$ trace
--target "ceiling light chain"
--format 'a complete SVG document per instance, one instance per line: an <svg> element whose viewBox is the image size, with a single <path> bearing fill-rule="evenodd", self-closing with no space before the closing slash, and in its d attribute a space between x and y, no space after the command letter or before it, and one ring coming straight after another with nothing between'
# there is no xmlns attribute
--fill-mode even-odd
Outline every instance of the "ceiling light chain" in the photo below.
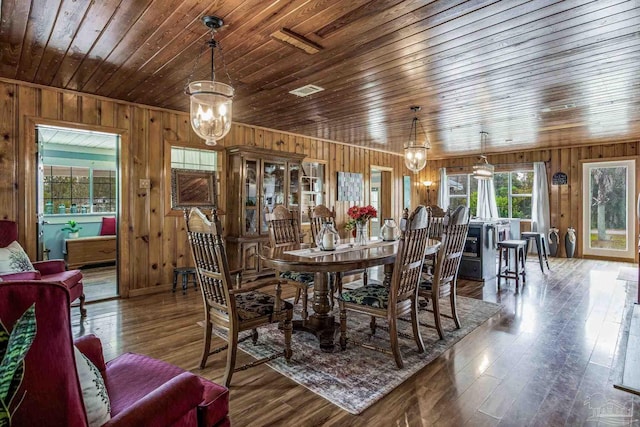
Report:
<svg viewBox="0 0 640 427"><path fill-rule="evenodd" d="M200 137L204 139L207 145L216 145L218 140L226 136L231 127L232 117L232 107L234 92L233 86L215 81L215 64L214 57L216 48L220 51L225 72L231 84L231 81L220 45L214 38L216 31L223 26L223 19L213 16L203 16L202 21L211 31L211 39L206 42L205 46L211 50L211 81L205 80L190 82L202 52L198 56L192 72L187 83L186 94L190 96L190 119L193 130Z"/></svg>
<svg viewBox="0 0 640 427"><path fill-rule="evenodd" d="M404 149L404 154L405 166L416 174L426 166L427 162L427 150L431 147L426 133L416 114L422 108L419 106L412 106L411 109L414 113L410 130L409 139ZM418 125L425 137L424 143L418 145L418 137L417 135Z"/></svg>

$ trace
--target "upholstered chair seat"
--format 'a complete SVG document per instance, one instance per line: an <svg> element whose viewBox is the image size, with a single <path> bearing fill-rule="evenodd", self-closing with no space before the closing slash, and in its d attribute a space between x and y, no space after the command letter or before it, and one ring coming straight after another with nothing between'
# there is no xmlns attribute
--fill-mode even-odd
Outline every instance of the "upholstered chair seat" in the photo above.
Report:
<svg viewBox="0 0 640 427"><path fill-rule="evenodd" d="M389 297L389 288L382 285L373 284L351 290L345 291L337 296L339 301L349 302L372 307L385 309L388 307Z"/></svg>
<svg viewBox="0 0 640 427"><path fill-rule="evenodd" d="M236 303L239 319L244 320L255 319L264 316L271 316L274 312L275 296L260 292L247 292L249 293L239 294L236 297ZM287 301L282 301L282 309L287 310L293 310L293 305Z"/></svg>

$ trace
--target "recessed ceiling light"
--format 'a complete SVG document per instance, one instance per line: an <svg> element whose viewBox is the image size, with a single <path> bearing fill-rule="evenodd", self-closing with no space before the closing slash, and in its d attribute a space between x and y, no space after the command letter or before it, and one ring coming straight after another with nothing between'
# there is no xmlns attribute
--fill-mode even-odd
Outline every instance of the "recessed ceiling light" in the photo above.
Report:
<svg viewBox="0 0 640 427"><path fill-rule="evenodd" d="M309 84L291 91L288 93L301 97L305 97L319 92L324 90L324 88L315 85Z"/></svg>

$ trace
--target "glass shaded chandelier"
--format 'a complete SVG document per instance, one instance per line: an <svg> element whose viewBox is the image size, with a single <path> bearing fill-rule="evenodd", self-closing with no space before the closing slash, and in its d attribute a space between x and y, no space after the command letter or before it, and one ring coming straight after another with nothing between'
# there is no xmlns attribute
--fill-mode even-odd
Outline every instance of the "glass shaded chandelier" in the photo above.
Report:
<svg viewBox="0 0 640 427"><path fill-rule="evenodd" d="M211 39L207 41L205 46L211 50L211 79L191 82L191 77L197 66L198 60L202 54L202 50L197 59L184 92L190 96L190 121L193 129L198 136L204 139L207 145L216 145L218 140L226 136L231 127L232 119L232 107L234 92L233 87L215 80L215 71L214 54L216 47L222 52L218 42L214 38L216 31L223 26L223 20L215 16L204 16L202 20L205 26L211 30ZM229 81L231 81L222 56L224 70Z"/></svg>
<svg viewBox="0 0 640 427"><path fill-rule="evenodd" d="M473 177L479 180L486 180L494 178L494 166L488 163L487 156L483 154L486 147L486 140L488 136L488 132L480 131L481 139L481 155L479 156L479 160L473 167Z"/></svg>
<svg viewBox="0 0 640 427"><path fill-rule="evenodd" d="M411 126L409 140L404 149L404 159L406 167L415 173L417 173L425 167L427 163L427 149L431 148L427 136L416 114L422 108L419 106L412 106L411 109L414 113L414 115ZM417 130L418 126L420 127L424 136L424 142L420 144L418 141Z"/></svg>

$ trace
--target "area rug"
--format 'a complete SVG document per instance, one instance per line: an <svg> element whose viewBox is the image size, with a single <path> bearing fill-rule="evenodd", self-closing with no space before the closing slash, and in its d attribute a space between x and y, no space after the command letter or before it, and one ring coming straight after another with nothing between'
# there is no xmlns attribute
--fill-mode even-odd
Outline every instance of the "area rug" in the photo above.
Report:
<svg viewBox="0 0 640 427"><path fill-rule="evenodd" d="M404 369L397 369L393 356L349 344L345 351L340 351L338 345L333 353L322 353L314 336L303 332L294 332L292 343L293 355L290 361L280 358L268 363L270 367L352 414L359 414L391 391L486 321L501 309L499 304L458 296L458 309L463 328L456 330L453 320L442 317L446 338L439 341L436 329L423 326L420 329L426 352L419 354L414 339L400 337L400 346L404 364ZM283 350L283 333L274 326L260 329L260 336L257 346L248 340L241 343L239 348L256 358L261 358ZM379 327L374 337L370 336L369 317L348 312L348 335L359 342L369 342L379 347L389 348L389 333ZM420 322L433 325L433 314L420 309ZM399 330L411 336L411 322L400 321ZM449 300L441 299L444 313L450 313ZM378 325L384 327L387 322L378 318ZM338 343L339 331L335 336ZM337 310L333 313L339 319Z"/></svg>

